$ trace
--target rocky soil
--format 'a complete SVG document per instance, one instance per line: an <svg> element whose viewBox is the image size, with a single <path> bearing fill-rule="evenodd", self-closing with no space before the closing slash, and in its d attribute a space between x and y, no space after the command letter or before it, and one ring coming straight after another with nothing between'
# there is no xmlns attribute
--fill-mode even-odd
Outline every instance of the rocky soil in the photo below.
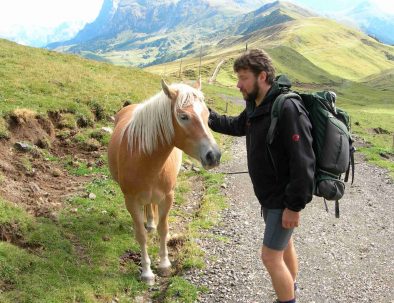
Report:
<svg viewBox="0 0 394 303"><path fill-rule="evenodd" d="M335 219L333 203L329 203L330 213L326 212L322 198L315 198L302 213L301 225L294 233L296 249L299 255L300 270L298 280L301 291L297 298L299 302L319 303L328 302L394 302L394 264L393 260L394 238L393 230L394 222L394 184L384 170L365 163L359 154L357 160L355 182L352 186L348 185L345 196L340 202L341 218ZM259 258L264 226L260 213L259 203L255 197L248 174L229 174L226 178L227 187L222 191L228 198L229 208L223 211L221 223L201 240L201 245L206 253L206 268L185 273L186 278L194 284L208 289L202 293L197 302L239 302L243 303L260 302L272 302L275 298L268 275L265 271ZM222 172L232 172L247 171L244 138L237 139L232 151L233 155L232 161L218 168Z"/></svg>

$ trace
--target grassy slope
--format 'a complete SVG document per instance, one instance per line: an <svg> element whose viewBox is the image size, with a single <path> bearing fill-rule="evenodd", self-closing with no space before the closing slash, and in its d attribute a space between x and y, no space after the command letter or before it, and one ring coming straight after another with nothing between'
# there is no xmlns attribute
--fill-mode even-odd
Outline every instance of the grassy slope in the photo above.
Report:
<svg viewBox="0 0 394 303"><path fill-rule="evenodd" d="M0 112L2 114L19 107L28 107L39 112L45 113L48 109L55 110L61 109L73 111L77 110L88 115L90 110L89 103L98 102L103 105L106 110L112 112L120 108L124 100L141 101L160 89L160 77L132 68L118 67L80 58L72 55L61 54L40 49L23 47L5 40L0 40L0 99L1 103Z"/></svg>
<svg viewBox="0 0 394 303"><path fill-rule="evenodd" d="M209 51L209 57L203 59L204 64L226 58L233 58L237 56L244 50L247 42L249 48L264 48L271 54L278 68L291 75L303 82L314 82L321 83L324 78L334 79L340 78L358 81L368 76L394 68L394 60L390 60L394 54L394 47L381 44L360 32L341 25L331 20L318 18L308 18L301 20L296 20L254 32L244 37L227 38ZM147 70L157 73L179 71L179 63L171 63L149 67ZM184 58L184 66L193 66L196 71L199 63L198 58ZM310 69L313 74L308 76ZM306 58L309 62L302 60Z"/></svg>
<svg viewBox="0 0 394 303"><path fill-rule="evenodd" d="M349 28L330 20L317 18L310 18L302 20L298 20L290 23L286 31L281 32L284 43L297 51L319 67L330 73L346 79L354 80L358 80L369 75L379 73L390 68L394 68L394 60L389 60L385 54L394 55L394 47L384 45L377 42L373 39L358 31Z"/></svg>
<svg viewBox="0 0 394 303"><path fill-rule="evenodd" d="M129 260L122 265L120 258L128 250L138 252L138 246L132 235L131 219L124 206L123 197L117 185L111 180L107 167L89 169L84 162L77 167L70 167L71 155L62 160L50 154L50 150L42 150L47 160L62 166L75 176L86 175L92 180L86 187L86 192L94 193L97 197L93 200L83 196L77 196L66 200L57 220L53 221L42 217L34 217L18 206L0 199L0 226L2 231L10 230L17 237L12 241L0 241L0 302L109 302L116 298L121 302L130 302L134 297L147 289L146 285L138 281L139 273L138 266ZM100 104L104 110L105 116L111 115L121 107L125 98L134 102L147 98L160 89L160 77L137 69L120 67L38 49L25 47L0 39L0 111L2 118L15 108L28 108L45 115L48 110L66 110L76 117L80 114L92 118L92 102ZM187 229L186 242L181 251L177 266L181 269L201 265L203 256L190 238L202 227L210 227L216 219L208 215L224 205L224 199L218 196L220 186L223 182L221 174L214 175L206 174L203 170L199 173L187 172L181 174L176 192L177 206L188 201L182 195L191 191L190 175L203 179L207 190L203 195L203 204L197 213L182 213L179 218L176 212L171 213L171 222L177 222L196 216L200 219ZM172 302L181 298L185 302L192 302L198 290L188 282L173 277L168 288L168 294L158 291L157 296ZM212 86L206 86L206 100L212 106L220 109L224 108L222 95L228 91ZM157 260L157 242L152 242L149 250L153 260ZM94 129L76 129L81 139ZM222 146L229 143L222 137L214 135ZM109 123L104 120L95 124L95 129ZM232 104L228 109L233 112L240 111ZM0 173L0 184L6 176ZM106 156L101 158L106 163Z"/></svg>

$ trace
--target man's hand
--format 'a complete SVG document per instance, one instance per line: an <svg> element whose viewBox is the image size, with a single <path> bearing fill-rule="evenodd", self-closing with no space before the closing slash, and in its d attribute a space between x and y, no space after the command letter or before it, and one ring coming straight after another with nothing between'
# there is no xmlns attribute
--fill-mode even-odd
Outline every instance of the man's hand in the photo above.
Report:
<svg viewBox="0 0 394 303"><path fill-rule="evenodd" d="M300 217L300 213L298 212L293 211L287 208L285 208L285 209L282 216L282 226L287 229L294 228L299 226Z"/></svg>

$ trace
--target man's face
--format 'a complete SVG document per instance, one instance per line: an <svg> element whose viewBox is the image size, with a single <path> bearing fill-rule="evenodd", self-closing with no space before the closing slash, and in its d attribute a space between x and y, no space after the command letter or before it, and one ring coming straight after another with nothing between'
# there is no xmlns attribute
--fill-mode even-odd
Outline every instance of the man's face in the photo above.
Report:
<svg viewBox="0 0 394 303"><path fill-rule="evenodd" d="M254 102L256 99L259 93L259 87L257 79L253 72L248 69L242 69L237 72L238 81L237 86L243 95L244 100L248 102Z"/></svg>

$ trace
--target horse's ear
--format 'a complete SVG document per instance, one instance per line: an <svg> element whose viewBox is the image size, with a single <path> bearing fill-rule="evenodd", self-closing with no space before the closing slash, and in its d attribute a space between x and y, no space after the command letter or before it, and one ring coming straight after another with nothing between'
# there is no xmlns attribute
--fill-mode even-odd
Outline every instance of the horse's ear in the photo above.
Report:
<svg viewBox="0 0 394 303"><path fill-rule="evenodd" d="M177 97L177 92L169 87L166 82L165 82L163 78L161 81L162 88L164 92L171 100L175 100Z"/></svg>
<svg viewBox="0 0 394 303"><path fill-rule="evenodd" d="M201 77L199 77L197 81L194 83L193 87L198 90L201 90L202 86L202 84Z"/></svg>

